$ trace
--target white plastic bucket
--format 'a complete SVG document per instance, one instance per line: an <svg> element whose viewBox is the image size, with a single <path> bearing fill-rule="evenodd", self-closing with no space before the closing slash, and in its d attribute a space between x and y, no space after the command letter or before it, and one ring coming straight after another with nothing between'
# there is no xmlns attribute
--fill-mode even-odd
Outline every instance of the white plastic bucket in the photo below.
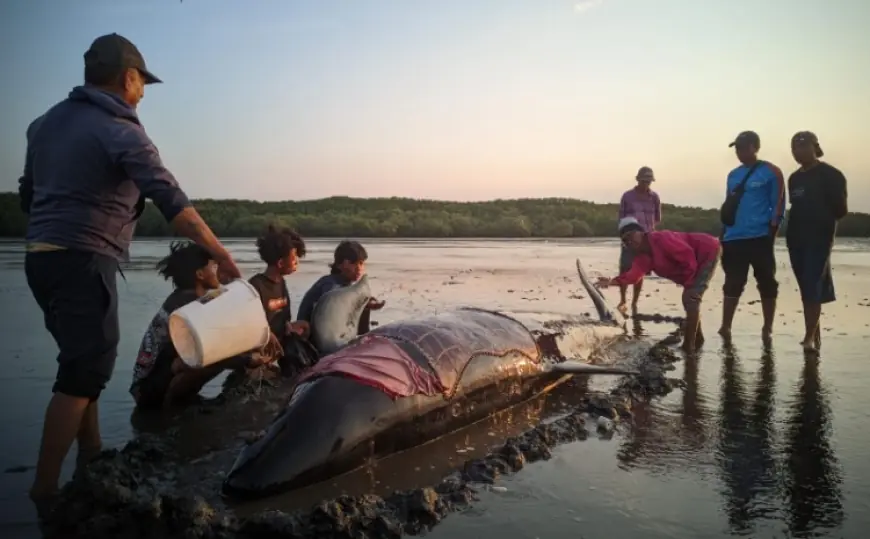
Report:
<svg viewBox="0 0 870 539"><path fill-rule="evenodd" d="M268 343L271 334L259 294L247 280L237 279L174 311L169 317L169 329L170 337L180 358L190 367L206 367L239 354L262 348Z"/></svg>

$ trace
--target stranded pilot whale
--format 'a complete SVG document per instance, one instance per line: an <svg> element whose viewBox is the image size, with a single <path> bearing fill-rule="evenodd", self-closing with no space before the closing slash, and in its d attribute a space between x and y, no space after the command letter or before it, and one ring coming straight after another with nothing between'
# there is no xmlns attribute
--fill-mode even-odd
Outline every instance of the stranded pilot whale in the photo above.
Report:
<svg viewBox="0 0 870 539"><path fill-rule="evenodd" d="M559 321L559 332L547 331L548 324L522 314L490 311L476 308L460 308L436 314L392 322L353 339L301 375L287 405L260 439L243 449L223 483L224 494L237 499L259 498L310 485L359 467L371 458L378 458L422 444L483 419L492 414L552 389L575 374L629 374L625 369L584 364L592 354L625 333L616 323L581 318ZM314 319L331 322L320 327L322 343L338 344L341 332L355 330L363 298L368 299L368 283L363 280L332 292L332 300L316 305ZM582 361L566 359L561 350L567 349ZM328 326L338 333L325 334Z"/></svg>

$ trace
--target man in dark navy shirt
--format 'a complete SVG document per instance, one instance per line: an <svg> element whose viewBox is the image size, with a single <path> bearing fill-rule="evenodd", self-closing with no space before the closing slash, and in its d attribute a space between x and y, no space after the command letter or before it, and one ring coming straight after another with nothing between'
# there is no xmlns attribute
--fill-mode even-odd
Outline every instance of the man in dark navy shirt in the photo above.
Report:
<svg viewBox="0 0 870 539"><path fill-rule="evenodd" d="M802 166L790 176L788 182L789 198L791 203L786 235L791 264L800 290L803 304L806 330L803 343L806 352L817 353L821 344L819 325L822 305L836 300L830 262L830 257L836 233L837 224L848 212L846 178L837 168L819 160L824 154L815 134L805 131L794 135L791 142L793 157Z"/></svg>
<svg viewBox="0 0 870 539"><path fill-rule="evenodd" d="M207 251L225 277L240 278L240 273L231 256L192 206L172 174L165 168L155 147L141 124L135 109L144 95L145 85L162 82L148 70L138 49L121 35L111 34L97 38L84 55L84 83L28 126L24 172L18 184L22 210L29 214L25 268L28 284L45 317L46 327L59 346L58 367L52 398L47 409L35 479L29 495L41 510L57 491L61 466L74 440L78 443L79 462L83 464L102 449L96 401L113 373L119 336L116 283L119 261L126 261L135 225L147 198L151 200L179 235L189 237Z"/></svg>

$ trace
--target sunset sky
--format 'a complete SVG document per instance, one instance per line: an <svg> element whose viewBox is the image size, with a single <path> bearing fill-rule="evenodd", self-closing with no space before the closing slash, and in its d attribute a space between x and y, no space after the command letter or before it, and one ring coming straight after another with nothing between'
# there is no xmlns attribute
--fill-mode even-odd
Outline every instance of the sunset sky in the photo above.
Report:
<svg viewBox="0 0 870 539"><path fill-rule="evenodd" d="M753 129L761 135L763 156L789 173L795 169L787 144L795 130L816 131L829 160L848 176L852 210L870 210L870 0L606 0L579 2L550 0L79 0L5 0L0 3L0 60L4 69L0 115L0 190L14 190L23 167L26 125L81 82L84 52L96 36L115 31L133 40L164 84L149 86L138 112L168 166L192 197L299 199L333 196L402 196L462 200L557 196L611 202L630 186L639 165L652 166L663 202L711 207L721 204L726 174L737 162L728 144L740 130Z"/></svg>

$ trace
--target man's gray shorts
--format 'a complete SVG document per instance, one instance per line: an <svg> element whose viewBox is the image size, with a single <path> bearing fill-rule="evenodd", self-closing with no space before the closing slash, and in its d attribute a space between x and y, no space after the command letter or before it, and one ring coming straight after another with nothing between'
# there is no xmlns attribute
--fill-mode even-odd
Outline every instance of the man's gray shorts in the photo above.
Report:
<svg viewBox="0 0 870 539"><path fill-rule="evenodd" d="M622 244L619 261L619 273L622 274L626 272L631 269L632 264L634 257L633 252L629 248Z"/></svg>

